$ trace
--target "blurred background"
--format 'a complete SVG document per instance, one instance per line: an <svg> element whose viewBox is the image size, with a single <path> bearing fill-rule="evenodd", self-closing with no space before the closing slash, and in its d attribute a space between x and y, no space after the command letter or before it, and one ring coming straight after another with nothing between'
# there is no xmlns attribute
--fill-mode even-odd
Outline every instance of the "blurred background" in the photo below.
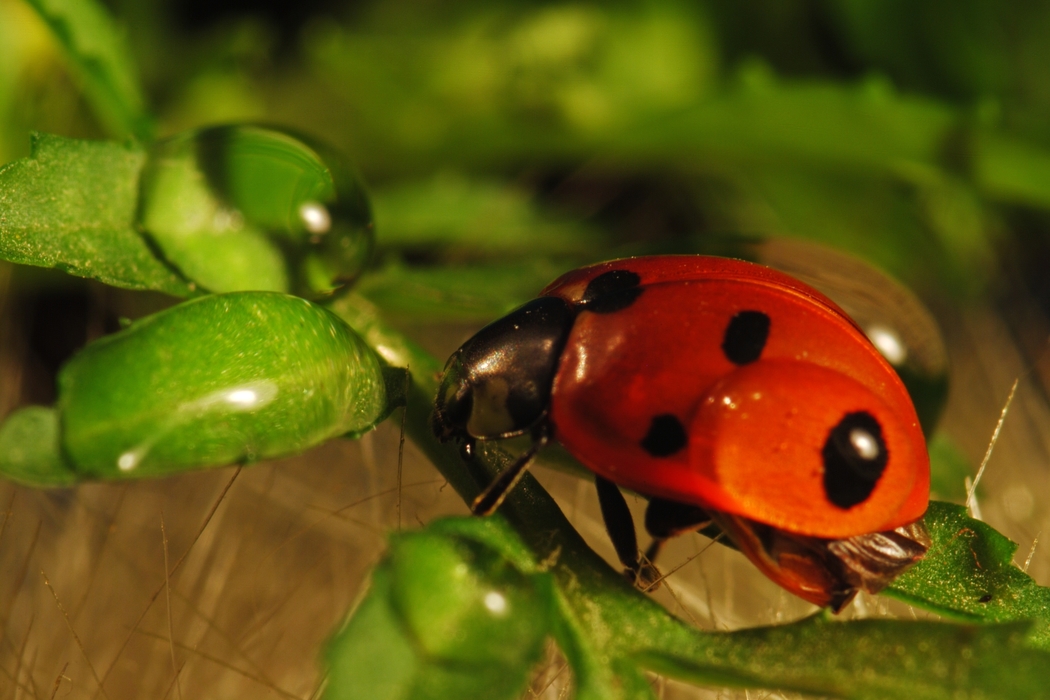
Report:
<svg viewBox="0 0 1050 700"><path fill-rule="evenodd" d="M370 186L375 212L378 255L358 289L392 321L443 359L479 326L523 301L564 270L595 260L655 252L736 252L741 242L789 242L793 259L818 268L825 249L851 254L903 282L925 302L942 330L950 360L951 390L933 441L936 496L962 503L1015 379L1020 386L976 496L980 516L1020 544L1016 562L1043 584L1050 584L1050 555L1038 538L1050 535L1050 354L1050 2L843 0L574 3L282 0L251 2L110 0L106 5L123 30L160 138L212 123L265 122L316 135L348 154ZM399 483L397 419L359 442L336 441L296 459L141 483L97 484L46 492L0 483L0 697L315 697L322 686L321 646L359 594L389 531L467 509L410 445ZM7 264L0 266L0 418L17 406L54 401L54 372L79 346L172 301ZM23 0L0 0L0 164L27 156L31 130L83 138L127 138L113 119L91 102L56 38ZM723 629L795 619L812 609L766 582L738 555L698 536L681 538L663 564L668 570L688 561L660 595L671 609L705 628ZM595 548L612 559L589 483L541 468L538 473ZM568 697L568 674L554 652L528 696ZM916 614L863 595L846 615ZM659 697L736 697L654 680ZM877 307L887 289L877 284L866 292ZM186 556L167 589L163 571Z"/></svg>

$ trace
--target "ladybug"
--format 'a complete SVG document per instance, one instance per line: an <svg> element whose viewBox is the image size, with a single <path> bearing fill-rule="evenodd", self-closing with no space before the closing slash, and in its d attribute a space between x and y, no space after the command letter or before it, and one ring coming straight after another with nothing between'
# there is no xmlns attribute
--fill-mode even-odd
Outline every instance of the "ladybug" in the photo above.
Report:
<svg viewBox="0 0 1050 700"><path fill-rule="evenodd" d="M433 427L440 440L461 439L470 455L475 441L531 435L532 445L475 500L472 511L484 515L496 509L540 448L555 439L594 473L605 524L628 577L643 587L656 578L651 563L667 537L714 524L770 579L805 600L840 611L860 589L876 593L925 554L931 543L921 519L929 501L929 459L917 413L901 380L856 323L826 296L788 275L757 264L726 258L685 255L643 257L602 263L569 272L548 285L538 297L479 331L452 355L445 368L433 411ZM642 557L621 487L650 498L644 522L654 542Z"/></svg>

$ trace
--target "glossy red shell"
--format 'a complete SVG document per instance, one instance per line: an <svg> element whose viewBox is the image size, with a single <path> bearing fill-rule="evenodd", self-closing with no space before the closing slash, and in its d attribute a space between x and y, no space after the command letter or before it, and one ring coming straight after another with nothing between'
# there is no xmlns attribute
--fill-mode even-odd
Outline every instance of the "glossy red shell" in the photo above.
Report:
<svg viewBox="0 0 1050 700"><path fill-rule="evenodd" d="M636 492L720 510L804 535L834 539L892 529L918 519L927 509L930 467L923 434L909 395L894 371L845 313L824 295L785 274L744 261L700 256L661 256L615 261L576 270L559 278L540 293L579 304L590 280L610 270L627 270L640 276L641 295L627 307L611 313L581 312L575 321L555 376L549 413L556 438L592 471ZM847 509L831 504L823 490L821 450L836 420L850 411L866 411L881 424L889 460L869 498ZM770 318L770 330L759 360L738 366L727 359L721 347L725 331L735 313L759 310ZM668 456L655 457L641 446L654 416L672 414L687 428L688 446Z"/></svg>

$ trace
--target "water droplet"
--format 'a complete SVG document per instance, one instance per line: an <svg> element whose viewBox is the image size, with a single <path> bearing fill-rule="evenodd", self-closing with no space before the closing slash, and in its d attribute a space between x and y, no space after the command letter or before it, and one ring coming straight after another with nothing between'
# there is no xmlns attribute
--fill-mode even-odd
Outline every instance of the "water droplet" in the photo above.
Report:
<svg viewBox="0 0 1050 700"><path fill-rule="evenodd" d="M139 225L164 256L188 278L209 291L265 290L288 291L312 299L325 298L349 286L363 270L370 257L373 239L371 208L363 187L350 164L334 150L305 137L272 128L249 125L229 125L185 132L155 144L143 173Z"/></svg>

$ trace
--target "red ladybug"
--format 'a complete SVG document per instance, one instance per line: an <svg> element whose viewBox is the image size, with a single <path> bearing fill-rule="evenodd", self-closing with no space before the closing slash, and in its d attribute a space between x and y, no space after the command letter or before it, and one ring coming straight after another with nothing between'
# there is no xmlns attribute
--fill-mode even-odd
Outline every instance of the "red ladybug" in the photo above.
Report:
<svg viewBox="0 0 1050 700"><path fill-rule="evenodd" d="M544 288L539 297L478 332L449 359L435 404L434 427L439 438L472 441L532 434L534 444L473 503L475 514L494 511L539 448L553 437L595 473L602 511L619 557L634 580L645 581L654 575L647 565L667 537L714 523L773 581L806 600L840 611L860 588L875 593L926 553L930 540L921 520L929 499L929 461L922 430L905 386L857 325L830 298L787 275L750 262L703 256L655 256L602 263L568 273ZM632 522L618 485L650 498L645 524L655 543L640 559Z"/></svg>

